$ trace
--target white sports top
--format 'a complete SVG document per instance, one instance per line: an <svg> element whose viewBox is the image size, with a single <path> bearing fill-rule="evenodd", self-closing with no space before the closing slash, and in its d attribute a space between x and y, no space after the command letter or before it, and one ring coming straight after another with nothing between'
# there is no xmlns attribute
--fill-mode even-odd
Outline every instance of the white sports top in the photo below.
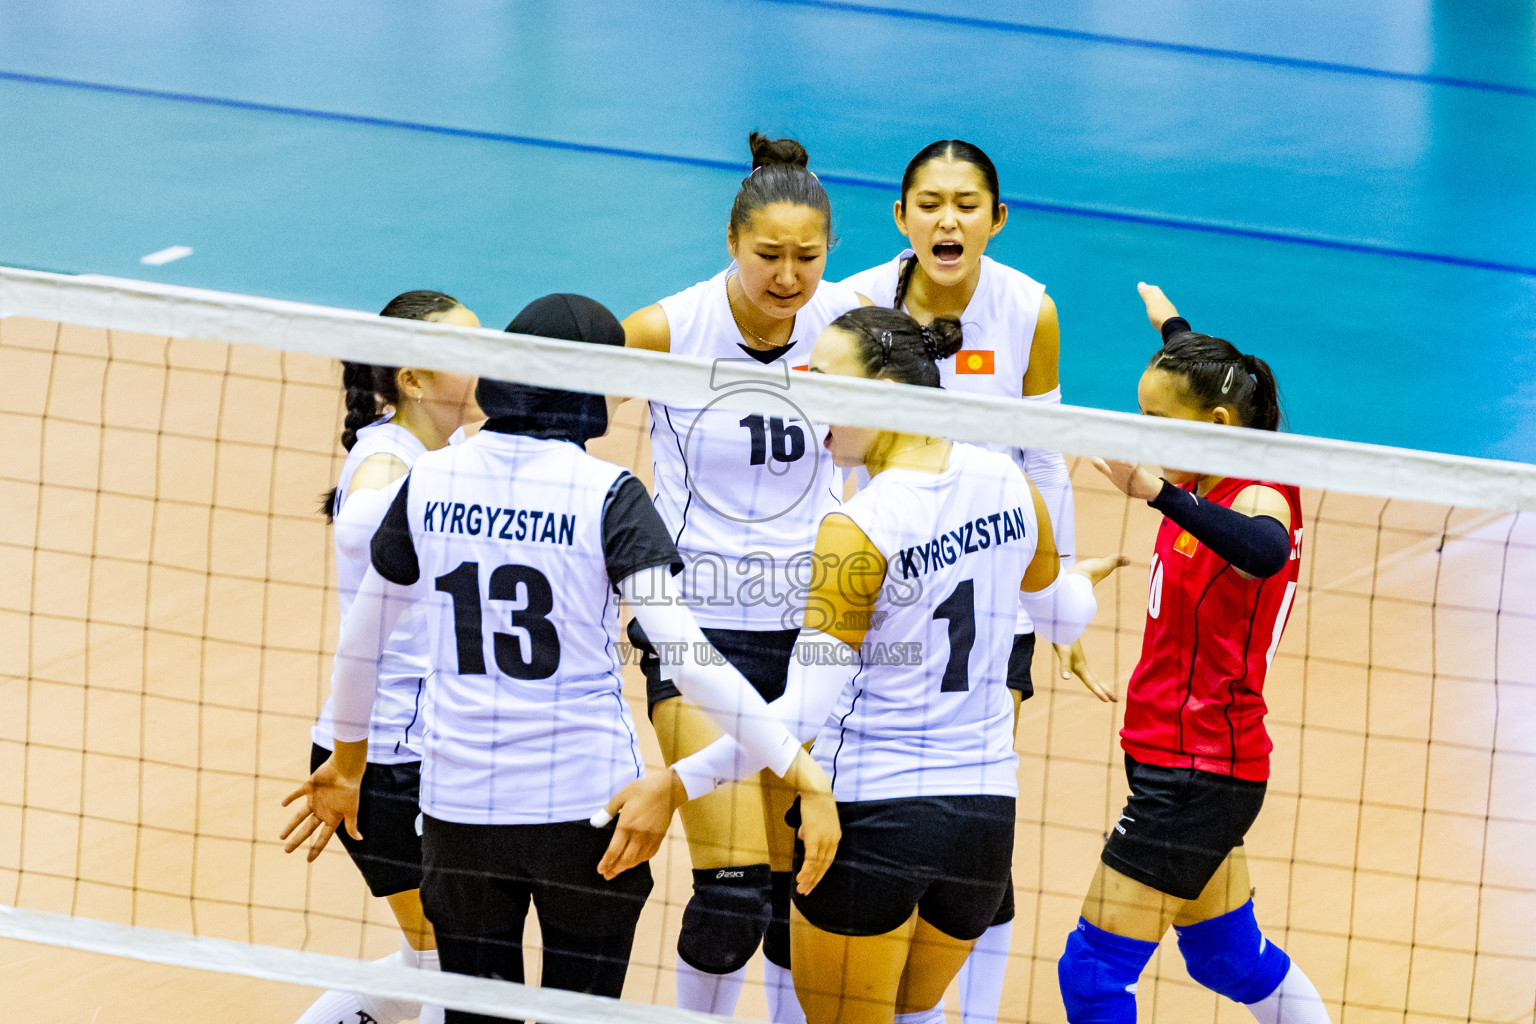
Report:
<svg viewBox="0 0 1536 1024"><path fill-rule="evenodd" d="M983 256L978 285L962 316L963 348L956 354L938 362L943 388L958 392L1020 398L1045 287L1022 272ZM844 279L843 284L870 298L877 306L892 307L902 263L915 256L910 248L891 260Z"/></svg>
<svg viewBox="0 0 1536 1024"><path fill-rule="evenodd" d="M379 685L370 724L368 759L372 763L395 764L417 761L421 759L423 678L428 674L427 648L419 611L414 607L403 614L389 640L379 668ZM348 513L346 504L351 481L358 468L373 455L390 454L410 468L427 449L411 432L387 419L361 428L343 466L338 482L333 529L341 621L345 618L369 564L369 543L388 505L385 501L370 503L362 515L357 505ZM329 696L319 719L311 731L312 742L328 750L332 749L333 703Z"/></svg>
<svg viewBox="0 0 1536 1024"><path fill-rule="evenodd" d="M982 255L979 283L962 316L963 347L957 354L938 362L943 388L956 392L1018 398L1022 393L1023 379L1028 369L1035 332L1046 287L1022 272ZM1075 538L1074 515L1070 480L1061 457L1052 452L1049 467L1028 464L1023 450L996 444L984 444L990 449L1008 452L1017 465L1030 471L1050 510L1058 550L1070 559ZM916 255L908 248L893 259L849 277L843 282L881 306L892 307L902 264ZM1031 618L1020 608L1015 628L1021 633L1033 632Z"/></svg>
<svg viewBox="0 0 1536 1024"><path fill-rule="evenodd" d="M1037 546L1038 532L1031 493L1025 478L1006 456L977 446L954 443L945 472L934 474L902 469L884 470L841 507L887 560L886 581L873 609L857 672L813 744L813 756L830 776L839 802L941 795L1018 795L1012 700L1005 686L1020 585Z"/></svg>
<svg viewBox="0 0 1536 1024"><path fill-rule="evenodd" d="M421 455L397 498L373 547L373 563L385 577L411 586L426 619L432 674L429 678L420 805L432 817L465 824L532 824L585 820L642 772L642 757L629 707L623 698L617 599L605 554L604 515L610 496L631 480L642 511L656 522L642 487L622 468L589 455L573 443L482 430L465 443ZM409 547L402 554L404 530L397 528L401 514L409 524ZM657 522L666 561L676 556ZM413 574L388 568L403 559L416 567Z"/></svg>
<svg viewBox="0 0 1536 1024"><path fill-rule="evenodd" d="M824 280L796 318L788 349L767 365L784 370L782 390L756 382L732 387L734 366L762 366L743 351L742 338L728 303L726 282L734 267L658 303L667 317L672 354L717 360L716 387L723 393L746 386L771 394L783 403L783 415L745 416L738 410L682 407L650 403L655 506L670 529L686 565L681 588L700 626L744 630L798 629L803 612L811 553L821 518L840 504L843 476L822 443L825 431L807 421L793 403L792 369L807 366L816 337L838 316L861 305L854 289Z"/></svg>

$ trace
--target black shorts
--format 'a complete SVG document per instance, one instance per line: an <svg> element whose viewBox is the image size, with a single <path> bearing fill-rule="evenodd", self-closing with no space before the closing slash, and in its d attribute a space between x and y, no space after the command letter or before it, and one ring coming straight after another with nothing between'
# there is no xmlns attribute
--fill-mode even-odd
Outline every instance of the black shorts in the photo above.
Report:
<svg viewBox="0 0 1536 1024"><path fill-rule="evenodd" d="M336 834L361 873L372 895L383 897L420 888L422 874L422 842L417 830L419 807L420 761L397 764L368 763L362 777L357 827L364 838L356 841L342 828ZM332 752L312 743L311 772L319 768Z"/></svg>
<svg viewBox="0 0 1536 1024"><path fill-rule="evenodd" d="M922 920L955 939L967 941L980 937L995 921L1010 888L1016 800L1008 796L937 796L837 803L843 835L831 867L810 895L792 894L795 904L810 923L827 932L856 936L887 934L907 921L915 908ZM804 860L804 845L796 840L793 869L798 872ZM798 802L787 817L791 825L798 828Z"/></svg>
<svg viewBox="0 0 1536 1024"><path fill-rule="evenodd" d="M719 653L742 674L766 701L772 701L784 693L789 665L799 633L798 629L760 631L704 628L702 632ZM641 652L640 666L647 688L648 714L653 714L655 706L662 701L682 695L671 680L662 678L660 657L636 620L631 619L626 633L632 645ZM686 651L684 657L696 657L695 651Z"/></svg>
<svg viewBox="0 0 1536 1024"><path fill-rule="evenodd" d="M1034 694L1032 679L1032 661L1036 646L1036 633L1015 634L1008 662L1006 681L1007 687L1019 692L1022 700L1029 700Z"/></svg>
<svg viewBox="0 0 1536 1024"><path fill-rule="evenodd" d="M567 934L586 937L632 934L653 884L648 863L640 865L607 882L596 871L616 825L594 828L586 821L513 825L475 825L447 822L424 815L422 899L426 915L437 931L454 936L486 936L521 928L531 901L541 920Z"/></svg>
<svg viewBox="0 0 1536 1024"><path fill-rule="evenodd" d="M1267 784L1204 771L1143 764L1126 755L1125 764L1131 794L1120 817L1108 835L1102 855L1103 863L1135 880L1176 898L1196 900L1232 850L1240 845L1262 807Z"/></svg>

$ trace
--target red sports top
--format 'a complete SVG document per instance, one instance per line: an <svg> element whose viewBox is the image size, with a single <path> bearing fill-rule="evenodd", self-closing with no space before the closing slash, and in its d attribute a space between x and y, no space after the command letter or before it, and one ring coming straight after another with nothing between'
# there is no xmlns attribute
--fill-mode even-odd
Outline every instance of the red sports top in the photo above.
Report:
<svg viewBox="0 0 1536 1024"><path fill-rule="evenodd" d="M1291 509L1292 549L1284 570L1266 579L1248 579L1170 519L1162 520L1150 574L1148 613L1141 657L1128 685L1122 747L1136 761L1165 767L1190 768L1256 781L1268 780L1271 743L1264 726L1263 684L1292 605L1299 574L1302 528L1298 488L1286 485L1226 477L1203 498L1228 507L1242 490L1257 483L1283 493Z"/></svg>

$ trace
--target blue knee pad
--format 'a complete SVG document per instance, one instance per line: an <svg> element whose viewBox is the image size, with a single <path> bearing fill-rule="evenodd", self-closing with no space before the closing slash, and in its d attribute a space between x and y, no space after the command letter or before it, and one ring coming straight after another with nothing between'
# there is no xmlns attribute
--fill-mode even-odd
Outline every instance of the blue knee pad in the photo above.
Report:
<svg viewBox="0 0 1536 1024"><path fill-rule="evenodd" d="M1098 928L1080 918L1076 929L1069 937L1058 967L1059 984L1070 1024L1136 1024L1135 990L1140 974L1157 949L1157 943L1120 936Z"/></svg>
<svg viewBox="0 0 1536 1024"><path fill-rule="evenodd" d="M1239 1003L1249 1004L1261 1001L1273 993L1284 979L1290 967L1290 959L1284 951L1264 938L1257 925L1252 901L1235 910L1212 919L1177 929L1179 946L1191 978L1208 988Z"/></svg>

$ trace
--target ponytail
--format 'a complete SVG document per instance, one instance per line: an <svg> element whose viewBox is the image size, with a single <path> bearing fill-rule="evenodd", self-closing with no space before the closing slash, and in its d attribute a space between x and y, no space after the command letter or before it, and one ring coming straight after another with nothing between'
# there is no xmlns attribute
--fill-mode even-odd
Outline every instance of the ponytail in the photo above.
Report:
<svg viewBox="0 0 1536 1024"><path fill-rule="evenodd" d="M808 170L809 157L804 147L794 139L772 139L753 131L749 137L752 159L752 171L742 182L733 204L729 221L729 231L733 238L748 226L757 211L776 202L810 207L823 215L829 247L833 240L830 200L816 175Z"/></svg>
<svg viewBox="0 0 1536 1024"><path fill-rule="evenodd" d="M1244 368L1256 383L1253 399L1253 418L1248 425L1262 429L1274 431L1279 429L1282 417L1277 384L1271 369L1265 361L1253 355L1243 355Z"/></svg>
<svg viewBox="0 0 1536 1024"><path fill-rule="evenodd" d="M1242 353L1227 340L1184 330L1171 336L1149 362L1149 366L1179 377L1189 397L1208 410L1223 405L1233 410L1239 425L1273 431L1280 429L1283 419L1277 383L1269 365L1258 357Z"/></svg>
<svg viewBox="0 0 1536 1024"><path fill-rule="evenodd" d="M386 407L397 407L399 402L398 367L342 361L342 381L345 391L345 416L340 441L349 453L356 444L358 431L375 422L384 414ZM415 290L398 295L385 306L380 315L388 317L421 320L433 320L461 305L457 299L439 291ZM331 523L337 511L338 489L332 488L321 497L320 512Z"/></svg>
<svg viewBox="0 0 1536 1024"><path fill-rule="evenodd" d="M952 317L937 317L929 325L921 325L909 315L897 309L870 306L855 309L841 315L830 324L856 339L858 357L867 377L888 379L917 386L940 387L940 376L936 363L955 354L962 346L962 328L959 320Z"/></svg>

